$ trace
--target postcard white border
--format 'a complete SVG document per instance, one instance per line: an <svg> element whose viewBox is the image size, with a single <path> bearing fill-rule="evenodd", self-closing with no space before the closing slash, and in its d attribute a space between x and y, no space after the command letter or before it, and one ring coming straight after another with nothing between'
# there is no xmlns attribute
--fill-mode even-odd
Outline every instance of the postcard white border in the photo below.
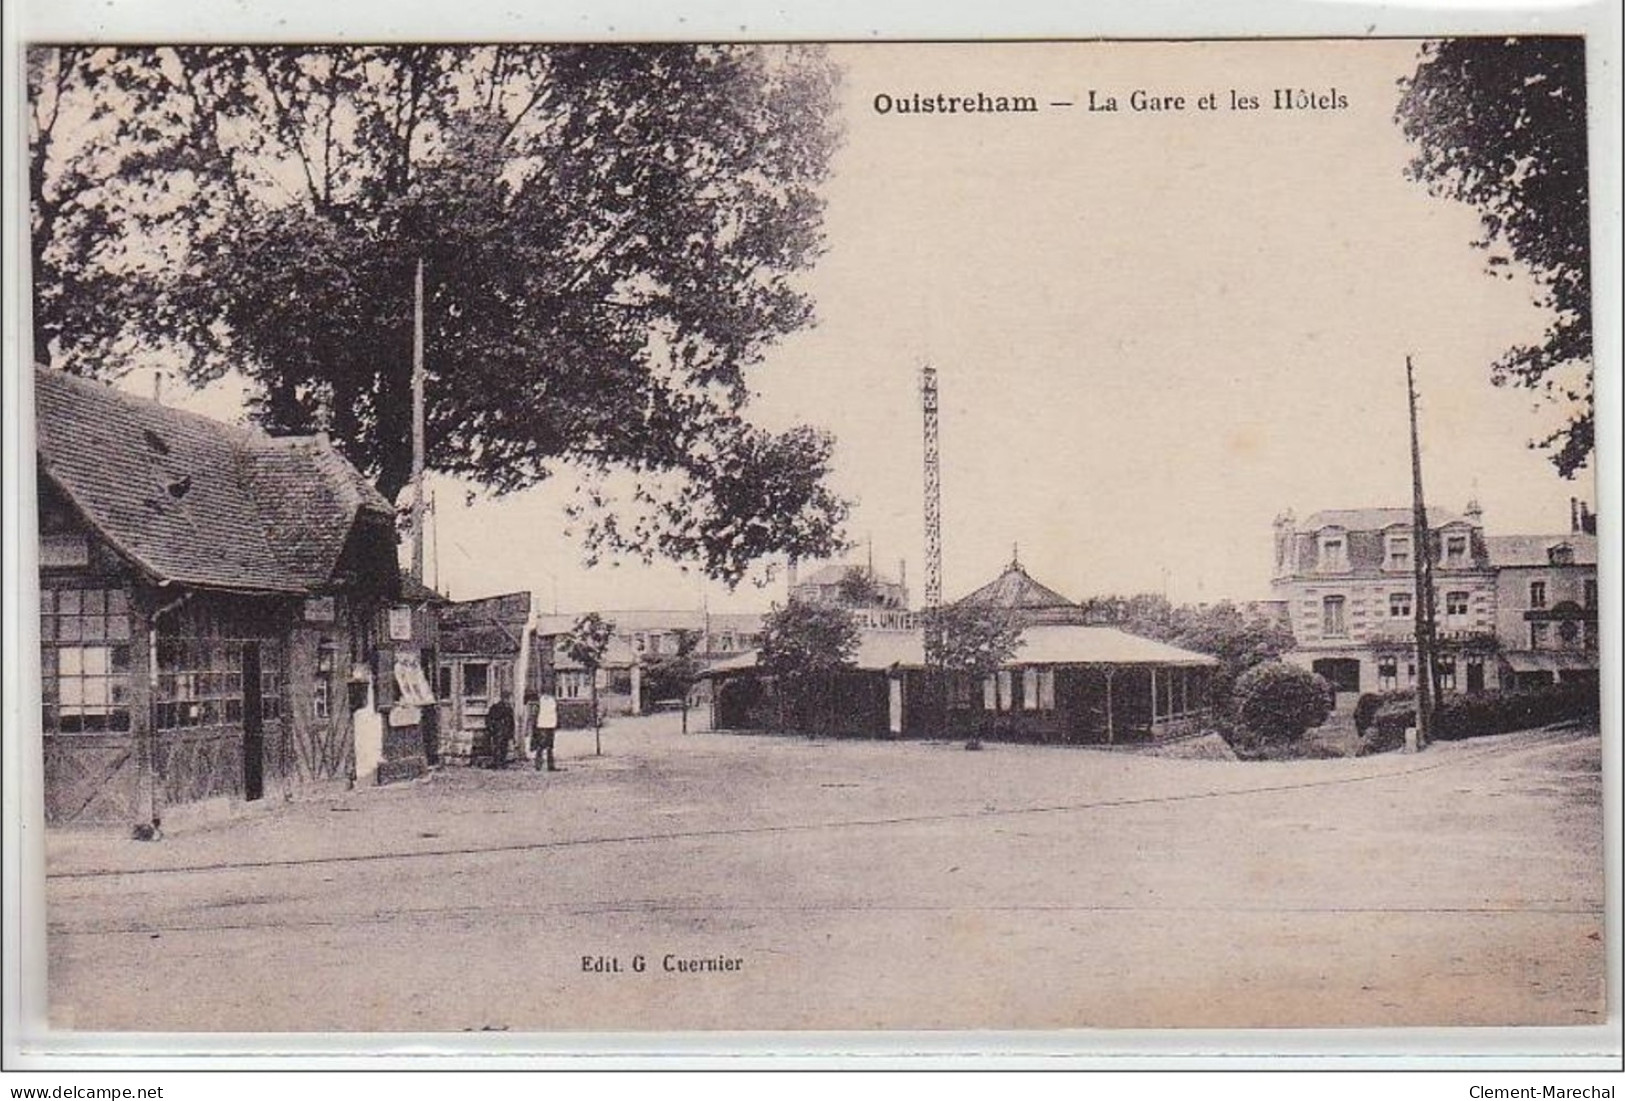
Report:
<svg viewBox="0 0 1625 1101"><path fill-rule="evenodd" d="M5 7L5 45L13 79L5 85L6 217L4 406L5 653L16 655L17 624L33 611L23 568L31 568L32 481L21 337L26 320L25 134L21 133L22 43L34 41L650 40L963 40L986 39L1421 37L1492 33L1584 33L1589 41L1598 428L1598 506L1603 544L1602 591L1614 598L1603 609L1604 743L1609 1016L1605 1025L1557 1029L1438 1029L1102 1032L574 1034L560 1037L372 1036L190 1036L39 1033L44 952L42 820L18 794L39 788L39 767L9 734L5 740L5 1066L14 1069L189 1069L603 1068L940 1068L1215 1069L1602 1070L1620 1066L1620 503L1620 14L1615 4L1389 5L1287 2L1202 7L1174 2L1096 4L1083 11L1067 3L870 3L848 0L800 10L778 4L707 0L678 5L637 2L552 4L526 13L501 0L461 0L451 21L445 5L297 0L262 6L95 0L30 0ZM8 733L20 722L19 692L31 663L6 661L3 712Z"/></svg>

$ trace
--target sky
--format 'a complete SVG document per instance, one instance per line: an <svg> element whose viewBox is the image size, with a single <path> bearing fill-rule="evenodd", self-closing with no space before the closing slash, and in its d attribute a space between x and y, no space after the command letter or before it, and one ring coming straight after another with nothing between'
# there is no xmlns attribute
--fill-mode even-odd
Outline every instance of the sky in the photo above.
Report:
<svg viewBox="0 0 1625 1101"><path fill-rule="evenodd" d="M1411 151L1393 120L1398 78L1414 70L1418 45L1411 41L841 45L843 141L826 188L826 254L806 278L819 321L775 346L754 376L754 417L773 428L813 422L836 436L834 487L852 500L853 556L894 575L903 561L916 603L924 580L920 366L934 365L940 381L944 595L953 599L995 576L1016 554L1032 575L1071 597L1158 590L1181 602L1268 598L1272 519L1281 511L1408 504L1410 492L1404 368L1415 361L1429 504L1456 512L1476 496L1491 534L1566 531L1571 494L1594 501L1590 473L1566 482L1526 443L1557 423L1528 390L1491 387L1487 367L1510 344L1538 340L1546 322L1528 278L1487 275L1473 209L1434 197L1402 174ZM732 591L670 565L585 566L562 516L572 486L568 470L549 484L498 499L445 479L433 479L437 527L430 540L428 580L458 599L529 588L545 607L761 610L783 595L782 578ZM973 94L1034 96L1037 114L880 114L875 98ZM1272 110L1275 88L1301 89L1347 103L1341 110ZM1132 111L1134 91L1186 98L1183 111ZM236 400L230 390L173 399L217 411ZM1257 111L1231 110L1231 91L1262 101ZM1086 110L1090 92L1123 108L1116 113ZM1196 107L1211 92L1219 110Z"/></svg>

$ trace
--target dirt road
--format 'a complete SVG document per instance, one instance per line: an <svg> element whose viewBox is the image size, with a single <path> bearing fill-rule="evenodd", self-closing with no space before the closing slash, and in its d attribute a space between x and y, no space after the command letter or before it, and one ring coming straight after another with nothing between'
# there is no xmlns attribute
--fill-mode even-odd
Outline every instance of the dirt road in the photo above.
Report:
<svg viewBox="0 0 1625 1101"><path fill-rule="evenodd" d="M678 732L671 717L610 726L603 758L590 757L591 735L563 735L564 773L444 771L423 783L292 805L144 845L103 835L55 834L48 843L49 983L54 1023L78 1028L162 1030L517 1030L1211 1027L1601 1023L1604 977L1600 740L1594 731L1534 732L1435 746L1422 755L1282 763L1179 761L1108 752L1035 747L849 742Z"/></svg>

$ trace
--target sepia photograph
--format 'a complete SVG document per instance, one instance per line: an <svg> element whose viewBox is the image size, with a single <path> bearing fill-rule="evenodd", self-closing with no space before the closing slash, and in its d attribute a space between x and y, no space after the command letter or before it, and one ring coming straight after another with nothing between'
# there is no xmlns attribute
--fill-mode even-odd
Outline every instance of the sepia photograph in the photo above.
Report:
<svg viewBox="0 0 1625 1101"><path fill-rule="evenodd" d="M1588 38L1556 34L1246 40L27 43L19 411L18 707L7 715L22 821L42 854L41 1034L505 1034L521 1045L603 1034L1383 1029L1614 1029L1604 759L1618 753L1617 596L1598 539L1611 531L1596 428Z"/></svg>

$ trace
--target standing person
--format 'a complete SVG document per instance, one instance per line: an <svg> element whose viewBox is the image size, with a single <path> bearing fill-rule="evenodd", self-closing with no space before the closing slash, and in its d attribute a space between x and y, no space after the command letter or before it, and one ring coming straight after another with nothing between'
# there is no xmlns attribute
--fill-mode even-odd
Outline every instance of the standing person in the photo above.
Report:
<svg viewBox="0 0 1625 1101"><path fill-rule="evenodd" d="M557 699L550 693L539 696L536 706L531 737L536 769L542 770L545 755L545 768L549 771L558 771L554 759L555 736L558 725L558 712Z"/></svg>
<svg viewBox="0 0 1625 1101"><path fill-rule="evenodd" d="M490 757L490 768L501 769L507 767L509 746L515 732L515 714L510 701L512 693L503 689L498 700L490 706L485 717L485 729Z"/></svg>

